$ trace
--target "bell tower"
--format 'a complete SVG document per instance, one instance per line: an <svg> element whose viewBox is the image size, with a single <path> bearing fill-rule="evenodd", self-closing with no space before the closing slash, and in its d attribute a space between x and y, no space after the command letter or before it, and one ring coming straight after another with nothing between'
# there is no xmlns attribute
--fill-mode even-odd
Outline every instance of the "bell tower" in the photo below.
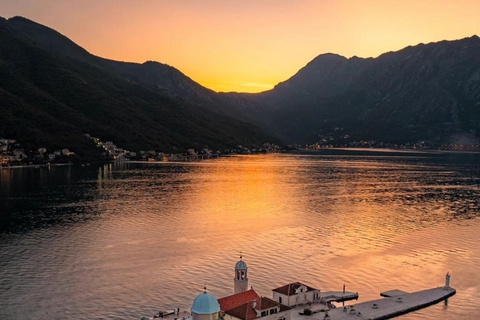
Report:
<svg viewBox="0 0 480 320"><path fill-rule="evenodd" d="M247 291L248 287L247 267L246 263L242 260L242 255L240 255L240 261L237 262L235 266L234 290L234 294L235 294Z"/></svg>

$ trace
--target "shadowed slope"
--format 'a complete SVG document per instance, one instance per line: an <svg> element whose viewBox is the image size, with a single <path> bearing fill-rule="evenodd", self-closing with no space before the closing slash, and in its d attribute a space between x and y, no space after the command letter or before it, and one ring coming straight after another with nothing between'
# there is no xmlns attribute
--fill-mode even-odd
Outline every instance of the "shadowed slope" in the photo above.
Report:
<svg viewBox="0 0 480 320"><path fill-rule="evenodd" d="M0 94L2 102L0 128L0 136L17 139L29 146L64 147L85 150L82 133L89 133L102 139L115 141L118 145L130 150L151 149L169 151L205 147L223 147L264 142L266 136L253 126L227 116L219 114L199 104L194 104L187 99L180 98L166 89L160 89L126 80L102 65L105 61L90 55L64 37L55 37L58 46L51 42L48 31L43 39L43 45L33 42L32 37L42 37L42 32L36 30L37 24L32 23L33 28L30 32L28 37L24 36L27 31L18 32L18 25L12 28L9 21L1 19L0 24ZM56 46L58 54L43 49L44 45Z"/></svg>

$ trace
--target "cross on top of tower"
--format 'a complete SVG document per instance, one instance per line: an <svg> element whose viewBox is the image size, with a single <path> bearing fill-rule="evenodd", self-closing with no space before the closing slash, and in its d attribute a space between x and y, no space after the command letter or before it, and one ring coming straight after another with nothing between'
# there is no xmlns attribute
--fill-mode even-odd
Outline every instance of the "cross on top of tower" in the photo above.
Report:
<svg viewBox="0 0 480 320"><path fill-rule="evenodd" d="M247 264L242 260L243 256L241 251L240 254L240 259L235 265L234 289L235 294L242 292L244 292L248 290L248 283L247 268Z"/></svg>

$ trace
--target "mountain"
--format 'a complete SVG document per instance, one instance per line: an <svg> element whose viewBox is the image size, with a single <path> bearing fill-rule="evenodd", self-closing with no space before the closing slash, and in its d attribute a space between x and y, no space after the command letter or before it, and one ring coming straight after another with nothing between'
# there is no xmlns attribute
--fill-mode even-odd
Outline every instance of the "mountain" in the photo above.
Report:
<svg viewBox="0 0 480 320"><path fill-rule="evenodd" d="M159 90L172 97L190 101L198 105L204 106L210 110L234 117L238 119L243 119L244 115L239 113L234 109L228 108L228 103L213 91L202 86L175 68L166 64L153 61L148 61L142 64L138 63L124 62L102 58L91 54L66 37L54 30L22 17L15 17L8 19L9 26L19 35L33 42L38 46L47 51L64 58L79 61L93 65L98 68L121 78L128 82Z"/></svg>
<svg viewBox="0 0 480 320"><path fill-rule="evenodd" d="M480 39L476 36L454 41L445 41L408 47L396 52L386 53L376 58L346 58L332 53L319 55L289 79L278 84L274 89L257 94L235 93L217 93L200 85L173 67L161 63L150 61L141 64L109 60L91 54L56 31L21 17L0 20L0 137L17 139L28 146L65 147L87 151L90 145L83 137L83 132L109 140L129 150L151 149L171 151L189 148L216 147L258 144L267 141L283 141L293 143L313 143L318 141L341 143L357 140L374 140L393 143L425 141L435 145L447 143L479 144L480 124Z"/></svg>
<svg viewBox="0 0 480 320"><path fill-rule="evenodd" d="M149 149L168 151L207 147L216 148L258 144L272 138L255 126L241 120L239 115L229 115L214 92L201 86L172 67L154 62L147 62L143 64L127 63L103 59L92 55L56 31L21 17L7 19L0 18L0 137L16 139L28 147L69 148L75 151L92 152L90 142L85 140L82 133L89 133L104 140L112 140L118 145L133 151Z"/></svg>
<svg viewBox="0 0 480 320"><path fill-rule="evenodd" d="M9 27L18 35L33 42L38 46L45 50L62 57L72 59L93 65L105 71L113 73L122 77L132 83L146 85L168 90L170 94L176 95L186 98L195 96L199 96L212 98L215 94L213 91L203 87L189 78L173 67L158 62L148 61L142 64L116 61L94 56L78 45L66 37L54 30L22 17L14 17L7 20Z"/></svg>
<svg viewBox="0 0 480 320"><path fill-rule="evenodd" d="M265 127L290 142L317 142L323 137L340 137L349 136L351 140L379 140L387 142L413 142L425 140L435 144L455 142L477 143L480 132L480 39L476 36L462 40L423 44L384 54L375 59L347 58L332 54L324 54L317 57L287 81L280 83L272 90L258 94L228 94L231 100L245 112L260 119Z"/></svg>

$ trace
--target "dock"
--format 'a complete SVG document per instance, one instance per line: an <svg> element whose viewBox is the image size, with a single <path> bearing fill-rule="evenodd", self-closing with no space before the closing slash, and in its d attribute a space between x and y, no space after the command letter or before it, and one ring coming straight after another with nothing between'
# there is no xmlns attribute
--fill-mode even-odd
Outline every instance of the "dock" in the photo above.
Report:
<svg viewBox="0 0 480 320"><path fill-rule="evenodd" d="M382 293L385 298L370 301L348 306L331 309L324 312L315 313L310 316L304 316L292 313L292 320L375 320L381 320L388 319L430 306L446 299L456 293L455 289L449 286L445 286L411 293L407 293L399 290L393 290Z"/></svg>
<svg viewBox="0 0 480 320"><path fill-rule="evenodd" d="M204 292L196 296L189 314L185 309L181 314L179 308L165 311L160 311L151 318L145 316L140 320L165 319L172 315L173 320L237 319L242 320L254 320L275 314L275 319L302 320L383 320L392 318L427 307L445 300L456 294L456 290L450 286L451 275L447 272L444 286L410 293L397 289L386 291L379 293L383 298L346 306L343 302L351 300L358 300L359 296L357 292L349 292L345 290L345 283L342 291L328 291L324 292L296 281L273 290L273 299L259 296L253 289L247 290L248 286L237 287L238 282L234 282L236 293L218 300L213 295L208 294L204 286ZM246 265L241 256L235 267L235 271L243 271L242 275L246 277ZM342 307L337 307L334 303L342 303ZM239 279L240 272L238 272L235 281ZM282 299L288 306L282 304Z"/></svg>
<svg viewBox="0 0 480 320"><path fill-rule="evenodd" d="M352 292L334 291L330 291L328 292L320 292L320 296L319 300L324 303L333 302L342 302L352 300L358 300L359 296L357 292Z"/></svg>

